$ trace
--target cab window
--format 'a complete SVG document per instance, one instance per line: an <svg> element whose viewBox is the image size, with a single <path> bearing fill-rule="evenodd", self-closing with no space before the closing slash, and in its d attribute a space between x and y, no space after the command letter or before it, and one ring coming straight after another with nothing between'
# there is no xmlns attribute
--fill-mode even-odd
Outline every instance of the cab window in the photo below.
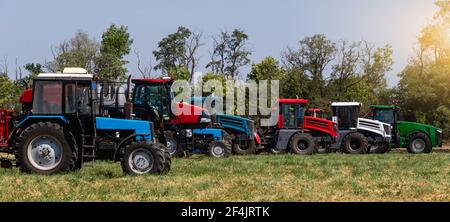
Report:
<svg viewBox="0 0 450 222"><path fill-rule="evenodd" d="M34 93L33 100L33 114L62 114L62 83L58 81L35 81Z"/></svg>
<svg viewBox="0 0 450 222"><path fill-rule="evenodd" d="M374 119L383 122L391 124L395 123L394 122L394 117L393 110L389 109L379 109L374 112Z"/></svg>

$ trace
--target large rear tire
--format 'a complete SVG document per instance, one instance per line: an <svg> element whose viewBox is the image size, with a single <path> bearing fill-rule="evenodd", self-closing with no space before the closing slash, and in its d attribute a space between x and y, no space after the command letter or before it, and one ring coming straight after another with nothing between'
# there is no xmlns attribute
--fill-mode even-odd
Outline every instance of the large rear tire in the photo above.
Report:
<svg viewBox="0 0 450 222"><path fill-rule="evenodd" d="M366 138L363 134L359 133L352 133L348 135L347 135L344 140L342 146L343 151L348 154L364 154L368 152L368 146L369 148L368 142Z"/></svg>
<svg viewBox="0 0 450 222"><path fill-rule="evenodd" d="M233 144L233 149L234 153L238 154L239 155L244 155L255 154L256 152L256 143L254 139L250 140L252 141L248 141L248 145L246 146L241 146L237 143Z"/></svg>
<svg viewBox="0 0 450 222"><path fill-rule="evenodd" d="M315 153L317 148L314 138L309 134L299 133L300 134L296 134L291 138L290 143L290 149L293 153L301 155L311 155Z"/></svg>
<svg viewBox="0 0 450 222"><path fill-rule="evenodd" d="M69 138L71 135L62 128L59 124L48 122L38 122L27 127L16 140L16 164L20 171L27 173L54 174L74 170L77 159L76 145L67 141L73 142L74 138Z"/></svg>
<svg viewBox="0 0 450 222"><path fill-rule="evenodd" d="M432 147L430 139L426 134L422 133L413 133L409 138L407 150L408 152L413 154L426 153L430 153L432 149Z"/></svg>
<svg viewBox="0 0 450 222"><path fill-rule="evenodd" d="M125 147L125 152L122 158L121 164L123 171L127 174L131 175L154 174L159 174L164 173L165 165L164 167L165 161L164 150L163 150L155 144L149 144L142 142L139 143L135 142Z"/></svg>

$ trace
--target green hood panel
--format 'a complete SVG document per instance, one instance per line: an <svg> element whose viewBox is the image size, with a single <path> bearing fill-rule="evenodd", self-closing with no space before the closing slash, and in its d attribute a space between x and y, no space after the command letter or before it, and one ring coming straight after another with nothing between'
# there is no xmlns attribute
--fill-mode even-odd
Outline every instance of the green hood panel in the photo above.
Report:
<svg viewBox="0 0 450 222"><path fill-rule="evenodd" d="M423 124L415 122L401 121L397 121L397 127L401 128L405 127L411 129L417 129L426 130L428 127L431 130L436 130L440 129L431 125Z"/></svg>

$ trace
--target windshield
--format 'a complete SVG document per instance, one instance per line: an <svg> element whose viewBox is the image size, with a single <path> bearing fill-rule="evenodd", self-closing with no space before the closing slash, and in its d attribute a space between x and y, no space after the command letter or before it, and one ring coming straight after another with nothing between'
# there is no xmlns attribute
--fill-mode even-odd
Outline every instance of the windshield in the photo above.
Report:
<svg viewBox="0 0 450 222"><path fill-rule="evenodd" d="M392 124L394 123L394 119L393 110L389 109L378 109L373 111L373 119L376 120L386 123Z"/></svg>
<svg viewBox="0 0 450 222"><path fill-rule="evenodd" d="M168 96L169 94L165 85L137 85L135 88L134 101L133 101L135 105L153 106L153 107L157 108L158 112L163 114L164 117L169 115L169 100Z"/></svg>

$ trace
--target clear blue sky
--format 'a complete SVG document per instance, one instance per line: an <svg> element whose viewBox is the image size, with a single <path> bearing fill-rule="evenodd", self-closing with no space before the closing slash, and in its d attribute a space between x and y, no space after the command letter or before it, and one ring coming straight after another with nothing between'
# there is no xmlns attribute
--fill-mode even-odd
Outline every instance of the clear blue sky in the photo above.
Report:
<svg viewBox="0 0 450 222"><path fill-rule="evenodd" d="M153 1L79 0L74 1L52 0L29 1L22 0L0 0L0 60L7 56L12 70L16 57L20 65L31 62L44 62L52 59L50 47L73 36L78 29L86 31L93 37L100 41L102 32L112 23L127 25L134 40L133 48L139 50L142 58L150 58L159 40L168 34L174 32L178 26L182 25L203 34L205 46L201 49L201 64L206 64L211 46L211 37L223 30L231 30L237 27L244 29L250 38L249 43L253 51L252 60L257 62L269 54L279 59L282 50L289 46L295 46L300 38L318 33L323 33L333 40L348 40L353 41L365 39L379 46L389 43L393 46L395 66L388 77L390 87L397 83L396 75L405 65L412 54L421 27L430 21L436 9L432 0L272 0L265 1L259 0L201 0L195 1L175 0L169 1L157 0ZM132 54L126 58L131 62L128 66L130 73L137 74L135 55Z"/></svg>

